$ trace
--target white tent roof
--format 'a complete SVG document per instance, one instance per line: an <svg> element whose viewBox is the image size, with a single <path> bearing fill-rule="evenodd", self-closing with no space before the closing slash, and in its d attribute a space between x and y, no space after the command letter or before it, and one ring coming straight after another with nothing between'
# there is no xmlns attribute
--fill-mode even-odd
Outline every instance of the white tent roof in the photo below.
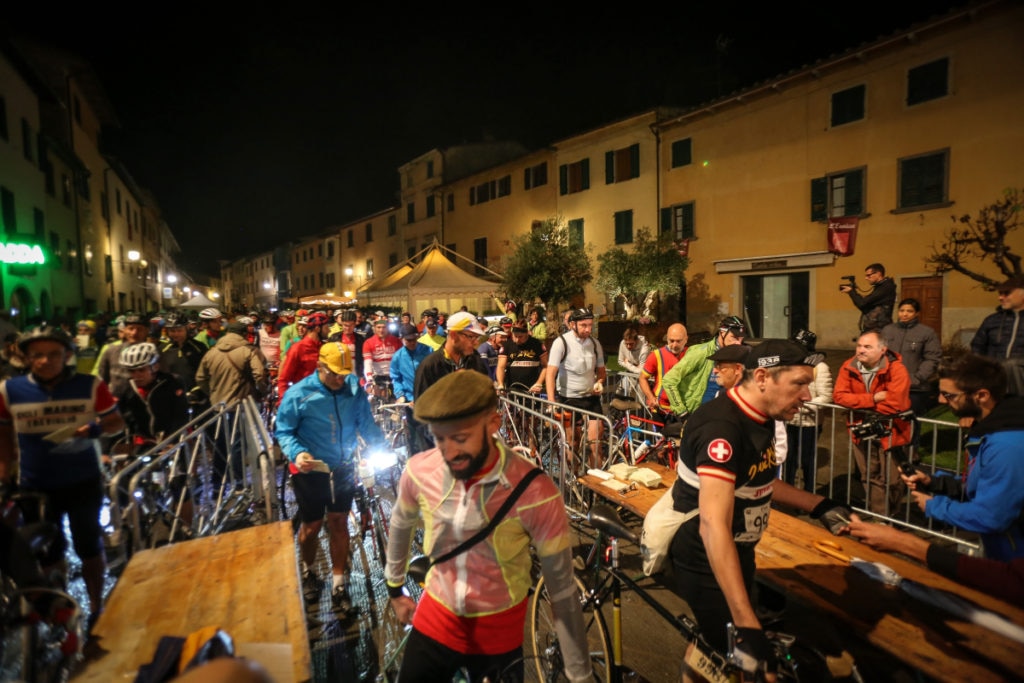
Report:
<svg viewBox="0 0 1024 683"><path fill-rule="evenodd" d="M198 308L217 307L217 304L212 301L202 293L196 293L190 300L179 305L179 308Z"/></svg>
<svg viewBox="0 0 1024 683"><path fill-rule="evenodd" d="M436 242L419 254L423 258L414 265L406 263L390 271L379 281L369 283L359 290L359 299L370 304L397 306L409 311L422 309L425 301L446 309L457 309L456 302L481 302L488 299L499 281L498 273L485 269L494 279L479 277L463 270L449 259L448 254L467 260ZM470 261L469 265L476 268L481 267Z"/></svg>

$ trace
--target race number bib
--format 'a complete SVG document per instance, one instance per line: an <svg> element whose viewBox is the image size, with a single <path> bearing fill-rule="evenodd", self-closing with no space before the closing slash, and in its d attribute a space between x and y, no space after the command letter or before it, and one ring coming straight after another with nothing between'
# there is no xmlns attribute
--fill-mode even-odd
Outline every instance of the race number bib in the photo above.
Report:
<svg viewBox="0 0 1024 683"><path fill-rule="evenodd" d="M729 677L715 660L709 655L702 651L699 645L692 648L686 658L687 664L696 672L710 683L729 683Z"/></svg>
<svg viewBox="0 0 1024 683"><path fill-rule="evenodd" d="M744 517L744 530L736 535L734 540L737 542L757 542L760 538L767 526L770 512L770 500L764 504L754 507L748 508L743 511Z"/></svg>

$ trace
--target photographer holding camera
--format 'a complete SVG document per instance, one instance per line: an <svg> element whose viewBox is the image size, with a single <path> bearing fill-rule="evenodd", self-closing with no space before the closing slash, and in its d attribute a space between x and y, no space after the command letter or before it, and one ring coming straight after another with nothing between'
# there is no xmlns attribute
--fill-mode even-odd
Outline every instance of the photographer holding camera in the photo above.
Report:
<svg viewBox="0 0 1024 683"><path fill-rule="evenodd" d="M895 283L891 278L885 276L885 267L879 263L872 263L865 268L865 277L871 286L871 290L863 296L856 286L856 277L851 275L841 277L846 282L839 285L839 291L848 294L854 304L861 312L859 327L861 332L869 330L881 329L892 322L892 316L897 294Z"/></svg>
<svg viewBox="0 0 1024 683"><path fill-rule="evenodd" d="M878 414L860 419L851 415L848 421L861 481L865 484L868 510L878 514L889 514L894 511L904 493L897 465L905 461L904 446L911 441L912 423L897 416L910 408L910 376L896 352L888 349L884 340L878 330L868 330L859 336L854 357L847 360L838 371L832 398L836 404L858 411L873 411Z"/></svg>

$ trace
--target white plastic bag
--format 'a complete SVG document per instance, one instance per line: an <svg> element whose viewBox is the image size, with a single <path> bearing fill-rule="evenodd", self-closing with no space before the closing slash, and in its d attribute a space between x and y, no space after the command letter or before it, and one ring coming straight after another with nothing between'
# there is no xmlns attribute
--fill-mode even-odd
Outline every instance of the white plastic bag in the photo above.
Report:
<svg viewBox="0 0 1024 683"><path fill-rule="evenodd" d="M681 513L674 510L672 496L672 487L669 487L648 512L644 519L640 542L643 565L643 571L646 576L652 576L662 570L668 557L671 543L676 532L682 524L698 514L699 510L695 509L688 513Z"/></svg>

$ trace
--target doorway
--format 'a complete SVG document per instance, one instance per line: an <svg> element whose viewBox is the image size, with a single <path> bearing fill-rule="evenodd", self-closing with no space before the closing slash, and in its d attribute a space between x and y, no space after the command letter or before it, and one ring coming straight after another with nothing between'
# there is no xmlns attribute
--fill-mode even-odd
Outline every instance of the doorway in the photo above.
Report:
<svg viewBox="0 0 1024 683"><path fill-rule="evenodd" d="M919 322L932 328L941 339L942 325L942 288L943 278L939 276L932 276L928 277L911 277L903 278L900 283L900 292L897 302L906 298L912 298L917 300L921 306L919 317Z"/></svg>
<svg viewBox="0 0 1024 683"><path fill-rule="evenodd" d="M754 338L790 338L797 330L809 328L809 271L792 273L742 276L742 295L744 316L751 328L750 336Z"/></svg>

